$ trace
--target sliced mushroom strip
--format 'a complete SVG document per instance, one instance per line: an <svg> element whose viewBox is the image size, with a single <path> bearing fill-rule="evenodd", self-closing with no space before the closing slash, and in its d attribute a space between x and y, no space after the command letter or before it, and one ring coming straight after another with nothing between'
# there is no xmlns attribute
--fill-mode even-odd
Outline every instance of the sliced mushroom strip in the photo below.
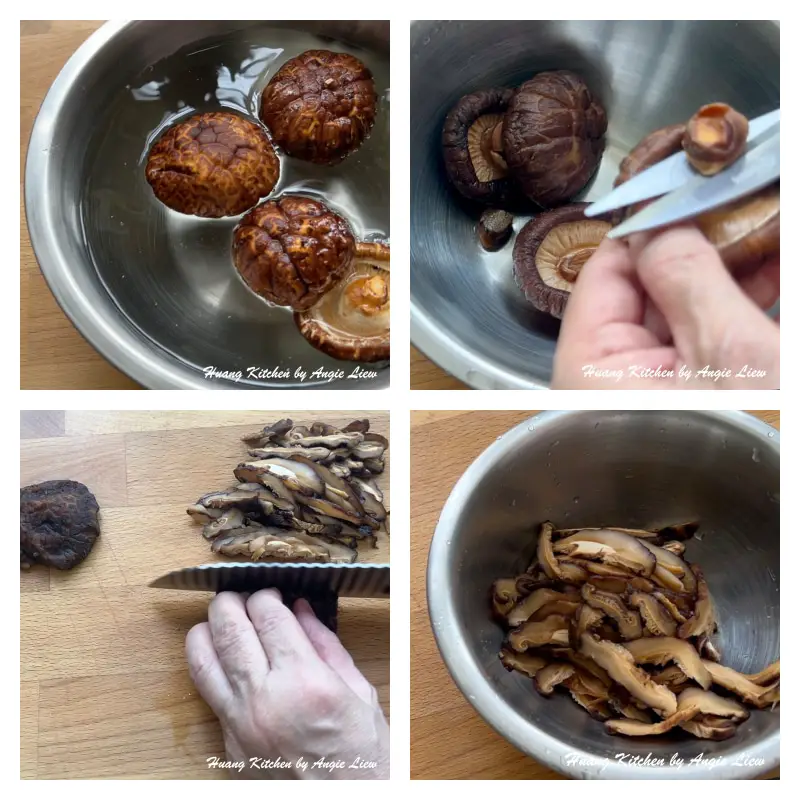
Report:
<svg viewBox="0 0 800 800"><path fill-rule="evenodd" d="M544 667L536 673L534 680L534 684L538 692L544 696L551 696L557 686L573 676L575 669L571 664L563 662L554 662Z"/></svg>
<svg viewBox="0 0 800 800"><path fill-rule="evenodd" d="M764 687L755 683L744 675L730 668L708 660L703 660L704 665L711 676L713 683L737 695L749 704L759 708L765 708L776 701L767 696L771 687Z"/></svg>
<svg viewBox="0 0 800 800"><path fill-rule="evenodd" d="M743 676L756 685L765 686L772 683L780 678L780 660L778 660L769 665L759 672Z"/></svg>
<svg viewBox="0 0 800 800"><path fill-rule="evenodd" d="M286 458L298 452L298 447L270 446L269 445L263 448L255 448L248 451L249 455L258 460L273 458ZM331 451L323 447L306 447L301 451L303 455L312 460L317 461L323 461L330 457Z"/></svg>
<svg viewBox="0 0 800 800"><path fill-rule="evenodd" d="M682 610L678 605L676 601L678 599L674 596L671 596L665 592L655 591L653 595L665 608L677 623L685 623L687 619Z"/></svg>
<svg viewBox="0 0 800 800"><path fill-rule="evenodd" d="M386 518L387 513L385 508L382 503L382 495L378 492L368 482L358 478L352 478L350 482L353 487L364 510L367 515L379 523L383 522Z"/></svg>
<svg viewBox="0 0 800 800"><path fill-rule="evenodd" d="M187 512L192 518L196 522L203 524L207 523L222 516L224 510L213 508L207 508L200 503L196 503L187 507Z"/></svg>
<svg viewBox="0 0 800 800"><path fill-rule="evenodd" d="M321 514L348 522L357 527L361 526L365 520L363 515L358 515L341 507L337 504L326 499L313 497L299 497L299 502L310 509Z"/></svg>
<svg viewBox="0 0 800 800"><path fill-rule="evenodd" d="M263 535L250 542L249 547L252 560L316 563L327 563L331 561L330 555L325 548L317 545L310 545L294 537L286 536Z"/></svg>
<svg viewBox="0 0 800 800"><path fill-rule="evenodd" d="M701 656L715 662L720 663L722 660L722 655L708 635L703 635L698 638L696 644L696 648Z"/></svg>
<svg viewBox="0 0 800 800"><path fill-rule="evenodd" d="M287 418L279 421L269 426L265 426L262 430L256 433L242 436L242 441L249 443L254 443L258 446L262 446L269 442L280 440L293 429L293 421Z"/></svg>
<svg viewBox="0 0 800 800"><path fill-rule="evenodd" d="M227 509L233 507L237 507L251 505L257 502L259 496L258 492L243 491L238 489L210 493L199 498L198 504L211 509Z"/></svg>
<svg viewBox="0 0 800 800"><path fill-rule="evenodd" d="M604 699L595 697L589 693L580 691L581 685L580 681L575 681L573 675L573 679L567 680L564 684L573 700L585 710L594 720L603 721L610 719L613 715L608 701Z"/></svg>
<svg viewBox="0 0 800 800"><path fill-rule="evenodd" d="M691 685L691 681L681 668L673 664L659 671L652 673L652 678L655 682L665 686L675 693L679 692Z"/></svg>
<svg viewBox="0 0 800 800"><path fill-rule="evenodd" d="M575 595L568 595L552 589L542 588L536 590L518 603L508 614L508 624L512 627L516 627L530 619L540 610L558 601L563 601L571 606L565 610L553 612L565 615L574 613L578 604L574 599Z"/></svg>
<svg viewBox="0 0 800 800"><path fill-rule="evenodd" d="M212 520L205 525L203 529L203 536L207 539L212 539L227 531L232 531L241 528L245 525L245 517L241 509L237 508L233 508L225 511L219 518Z"/></svg>
<svg viewBox="0 0 800 800"><path fill-rule="evenodd" d="M619 595L600 591L587 583L582 588L581 594L585 603L602 612L614 621L623 639L630 640L637 639L642 636L642 628L640 616L627 607Z"/></svg>
<svg viewBox="0 0 800 800"><path fill-rule="evenodd" d="M653 636L657 637L662 636L671 637L675 635L677 628L677 623L662 604L652 595L642 592L633 592L629 598L629 603L638 609L646 630Z"/></svg>
<svg viewBox="0 0 800 800"><path fill-rule="evenodd" d="M712 678L694 647L687 641L672 637L646 637L624 644L637 664L650 664L661 666L673 662L683 671L686 676L695 681L706 690L710 688L712 682Z"/></svg>
<svg viewBox="0 0 800 800"><path fill-rule="evenodd" d="M691 720L680 724L680 727L697 738L719 741L728 739L735 735L738 725L732 720L716 717L709 715L699 715Z"/></svg>
<svg viewBox="0 0 800 800"><path fill-rule="evenodd" d="M345 447L351 448L360 443L364 440L364 434L356 431L351 432L342 432L325 435L311 435L310 432L291 440L303 449L320 446L330 449Z"/></svg>
<svg viewBox="0 0 800 800"><path fill-rule="evenodd" d="M556 556L565 553L578 557L597 558L612 567L619 567L644 577L651 575L656 565L656 557L642 541L625 533L604 529L594 531L581 531L557 542L553 549Z"/></svg>
<svg viewBox="0 0 800 800"><path fill-rule="evenodd" d="M527 622L510 632L508 638L509 645L517 652L523 652L531 648L539 647L550 644L568 645L568 624L565 617L558 615L553 615L543 620Z"/></svg>
<svg viewBox="0 0 800 800"><path fill-rule="evenodd" d="M654 721L653 715L645 709L640 708L628 699L624 700L620 697L616 697L612 695L609 700L609 706L618 716L648 724L652 724Z"/></svg>
<svg viewBox="0 0 800 800"><path fill-rule="evenodd" d="M677 541L670 541L662 544L661 547L669 552L680 557L685 553L686 546L683 542Z"/></svg>
<svg viewBox="0 0 800 800"><path fill-rule="evenodd" d="M516 671L532 679L535 678L537 672L549 663L546 659L538 655L526 653L519 653L507 648L503 648L500 652L499 657L504 667L509 671Z"/></svg>
<svg viewBox="0 0 800 800"><path fill-rule="evenodd" d="M645 671L636 666L633 656L624 646L599 639L588 633L581 637L581 653L594 660L612 679L626 688L634 699L653 709L662 716L668 716L677 710L677 700L674 694L665 687L655 683Z"/></svg>
<svg viewBox="0 0 800 800"><path fill-rule="evenodd" d="M692 637L712 635L716 628L716 620L714 608L703 572L699 566L695 565L692 568L697 584L697 596L694 613L690 619L679 628L679 638L687 639Z"/></svg>
<svg viewBox="0 0 800 800"><path fill-rule="evenodd" d="M678 556L658 546L654 545L646 540L641 540L641 544L646 548L655 556L657 563L656 569L653 573L655 577L659 568L680 579L681 586L681 590L691 594L696 593L696 580L688 564Z"/></svg>
<svg viewBox="0 0 800 800"><path fill-rule="evenodd" d="M500 617L505 618L514 607L517 602L521 599L522 595L517 586L517 578L503 578L495 581L492 585L491 593L493 610Z"/></svg>
<svg viewBox="0 0 800 800"><path fill-rule="evenodd" d="M217 537L212 544L212 552L219 553L230 556L237 556L242 555L251 557L250 543L256 539L262 534L263 530L260 526L249 526L240 532L232 533L228 535Z"/></svg>
<svg viewBox="0 0 800 800"><path fill-rule="evenodd" d="M579 648L582 635L595 629L604 621L605 617L604 612L587 604L582 604L574 616L573 622L570 626L570 643L573 648Z"/></svg>

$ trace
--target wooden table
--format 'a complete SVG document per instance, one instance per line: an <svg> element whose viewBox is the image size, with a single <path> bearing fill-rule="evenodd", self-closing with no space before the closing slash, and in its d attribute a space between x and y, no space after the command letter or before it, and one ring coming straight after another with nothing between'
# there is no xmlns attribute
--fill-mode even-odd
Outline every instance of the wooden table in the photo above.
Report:
<svg viewBox="0 0 800 800"><path fill-rule="evenodd" d="M25 217L23 181L26 152L35 117L50 86L74 51L101 25L103 21L20 21L21 106L20 111L21 172L20 211L21 215L20 282L21 297L20 330L21 355L20 362L20 385L22 389L136 389L141 387L110 364L91 347L63 313L53 297L39 268L30 243Z"/></svg>
<svg viewBox="0 0 800 800"><path fill-rule="evenodd" d="M560 779L564 777L521 753L486 724L455 686L438 653L428 619L425 586L425 574L429 545L442 508L454 485L472 461L499 436L520 422L540 412L533 411L511 412L411 411L412 474L411 531L411 771L411 779ZM779 429L780 412L750 412ZM775 777L779 772L775 770L764 777Z"/></svg>
<svg viewBox="0 0 800 800"><path fill-rule="evenodd" d="M101 508L101 536L87 560L71 571L61 572L38 566L20 574L21 772L22 778L224 778L225 772L205 766L207 757L224 755L218 722L190 682L184 656L184 637L191 626L205 619L210 593L149 590L146 583L173 569L217 560L184 509L204 493L231 485L233 468L247 455L240 436L287 415L300 424L322 419L335 425L368 416L375 431L388 436L388 414L371 412L270 412L21 412L21 480L24 485L44 480L69 478L83 482L95 493ZM358 666L378 691L384 711L389 712L389 603L381 600L343 599L340 604L339 634ZM378 549L360 552L361 560L389 561L389 539L382 532ZM378 482L388 498L389 473L388 466Z"/></svg>
<svg viewBox="0 0 800 800"><path fill-rule="evenodd" d="M417 349L412 346L411 351L411 373L410 388L414 390L437 390L470 389L470 387L444 371Z"/></svg>

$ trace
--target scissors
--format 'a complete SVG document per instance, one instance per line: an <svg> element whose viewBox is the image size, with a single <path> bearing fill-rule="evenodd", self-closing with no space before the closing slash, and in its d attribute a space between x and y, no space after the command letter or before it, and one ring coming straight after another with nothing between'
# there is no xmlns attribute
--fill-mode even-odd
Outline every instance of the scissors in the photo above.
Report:
<svg viewBox="0 0 800 800"><path fill-rule="evenodd" d="M777 180L780 174L780 108L750 121L746 152L734 164L711 177L702 176L691 167L683 151L675 154L640 173L588 207L585 212L586 217L592 217L657 197L661 197L610 231L607 236L611 238L620 238L636 232L648 230L693 217L758 191Z"/></svg>

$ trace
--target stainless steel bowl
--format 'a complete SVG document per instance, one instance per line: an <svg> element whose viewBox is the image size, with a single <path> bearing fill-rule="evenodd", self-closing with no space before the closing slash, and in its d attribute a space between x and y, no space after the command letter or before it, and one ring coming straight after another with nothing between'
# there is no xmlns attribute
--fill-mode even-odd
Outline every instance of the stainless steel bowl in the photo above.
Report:
<svg viewBox="0 0 800 800"><path fill-rule="evenodd" d="M143 175L150 144L178 118L224 106L256 116L260 91L283 62L307 49L325 47L354 53L371 68L381 98L375 128L364 146L341 164L327 169L281 156L281 179L274 193L290 191L316 195L347 217L359 239L386 238L389 234L389 26L387 22L290 22L164 21L105 24L71 58L50 89L37 118L28 149L25 189L26 209L33 249L54 296L82 334L110 361L140 383L150 388L387 388L389 368L376 369L375 378L348 379L356 365L331 359L308 345L295 328L290 310L270 306L247 289L233 267L230 253L232 230L239 218L205 220L172 212L156 200ZM241 380L204 377L207 366L221 373L241 373Z"/></svg>
<svg viewBox="0 0 800 800"><path fill-rule="evenodd" d="M564 68L579 72L603 101L610 120L604 159L585 199L595 199L610 190L620 160L648 131L689 118L700 105L713 101L727 101L751 118L779 106L779 28L775 23L743 21L470 21L414 22L411 31L411 257L412 338L414 345L448 372L475 388L545 388L549 383L559 323L529 306L513 281L511 242L497 253L485 253L478 245L475 229L480 209L460 199L449 187L441 162L440 143L442 124L449 109L463 95L486 86L515 86L538 71ZM514 224L517 233L529 217L519 216Z"/></svg>
<svg viewBox="0 0 800 800"><path fill-rule="evenodd" d="M703 566L719 615L718 640L725 664L747 673L757 671L779 657L779 433L769 426L741 412L579 411L543 413L512 429L492 445L463 474L444 507L430 549L427 578L428 605L434 633L444 661L462 693L492 727L522 751L558 771L577 778L636 779L748 779L774 768L779 762L779 711L754 711L732 739L718 742L676 737L632 739L610 736L567 696L542 698L522 675L505 671L498 658L503 632L489 614L488 589L495 579L524 572L536 550L536 526L547 518L566 527L604 525L642 527L698 519L702 527L688 545L686 558ZM617 754L666 759L666 766L635 765L617 760ZM690 762L700 753L719 760L713 768ZM668 765L674 752L685 761L681 769Z"/></svg>

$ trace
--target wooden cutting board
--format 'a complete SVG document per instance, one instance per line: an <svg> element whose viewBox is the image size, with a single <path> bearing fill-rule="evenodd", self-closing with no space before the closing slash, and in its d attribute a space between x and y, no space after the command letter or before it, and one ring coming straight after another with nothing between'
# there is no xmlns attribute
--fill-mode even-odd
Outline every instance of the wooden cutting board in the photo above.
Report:
<svg viewBox="0 0 800 800"><path fill-rule="evenodd" d="M411 411L412 472L413 476L411 507L411 681L411 778L416 779L526 779L539 780L560 779L564 777L520 752L486 724L456 687L441 659L430 628L426 604L425 575L429 545L441 511L454 485L474 459L499 436L539 411L508 412ZM776 411L750 412L779 429L780 415ZM776 770L763 777L776 777Z"/></svg>
<svg viewBox="0 0 800 800"><path fill-rule="evenodd" d="M147 589L148 582L173 569L226 559L215 556L184 509L203 494L234 483L232 471L247 455L240 437L284 416L302 425L318 420L341 426L357 418L369 418L374 431L389 437L389 414L372 412L21 412L21 485L52 479L73 479L87 484L101 506L101 536L87 560L73 570L62 572L38 566L20 574L21 772L22 778L224 778L224 771L206 768L206 758L224 755L218 722L190 682L184 656L184 638L190 627L206 619L210 593ZM389 714L389 602L381 600L343 599L340 604L339 635L361 670L378 691L382 707ZM377 549L360 552L361 561L389 562L389 538L382 532ZM389 457L378 482L389 503Z"/></svg>

